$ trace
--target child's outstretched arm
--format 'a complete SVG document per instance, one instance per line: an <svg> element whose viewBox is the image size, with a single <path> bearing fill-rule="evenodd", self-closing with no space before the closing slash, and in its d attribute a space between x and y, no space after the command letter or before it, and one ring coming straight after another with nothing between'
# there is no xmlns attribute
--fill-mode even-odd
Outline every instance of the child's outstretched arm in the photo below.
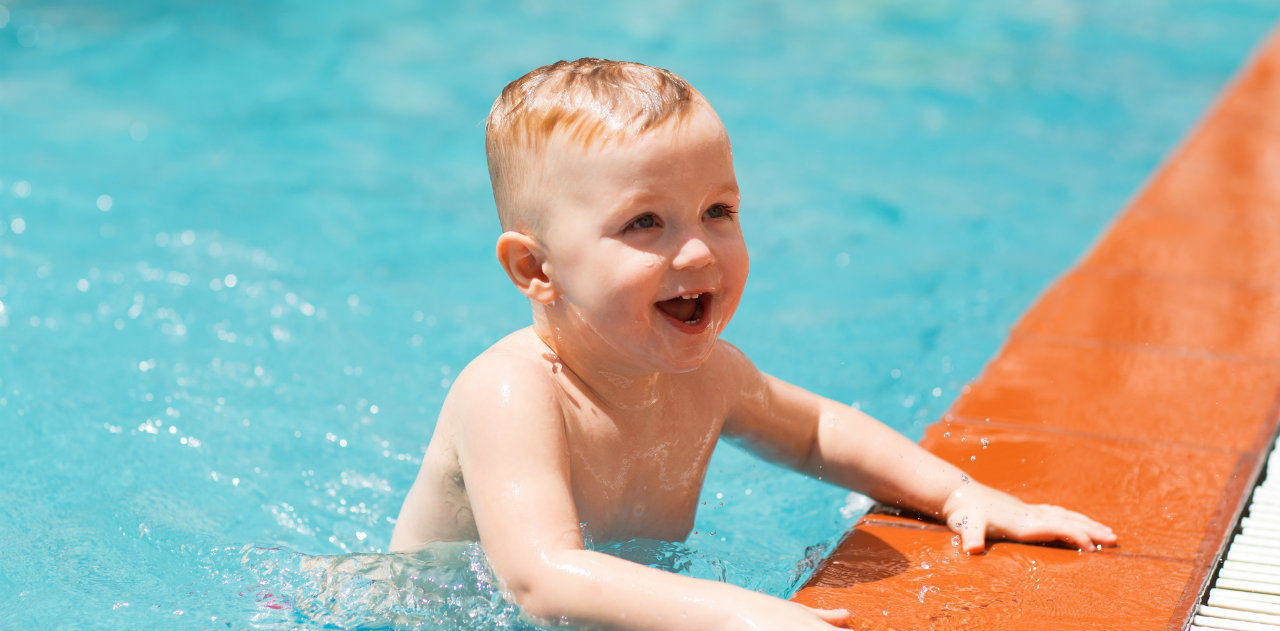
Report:
<svg viewBox="0 0 1280 631"><path fill-rule="evenodd" d="M850 615L842 610L818 610L730 585L668 573L584 548L570 480L569 448L553 383L537 369L511 371L509 365L477 361L458 377L441 416L465 415L467 422L455 424L458 455L480 540L496 576L526 614L548 621L564 621L576 627L619 629L789 630L832 631Z"/></svg>
<svg viewBox="0 0 1280 631"><path fill-rule="evenodd" d="M980 553L988 536L1033 542L1063 540L1083 550L1116 543L1116 535L1106 526L1078 513L1053 505L1032 505L970 479L963 471L933 455L894 430L863 413L759 372L743 355L738 362L748 386L724 427L725 435L740 440L765 457L818 478L869 495L875 499L942 519L961 536L963 550Z"/></svg>

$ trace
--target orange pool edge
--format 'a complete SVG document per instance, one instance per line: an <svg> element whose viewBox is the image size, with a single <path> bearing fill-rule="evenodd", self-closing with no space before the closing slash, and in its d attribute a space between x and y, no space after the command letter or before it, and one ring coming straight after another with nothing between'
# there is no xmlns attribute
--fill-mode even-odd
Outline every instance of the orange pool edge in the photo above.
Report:
<svg viewBox="0 0 1280 631"><path fill-rule="evenodd" d="M1033 502L1057 503L1086 513L1114 527L1121 545L1098 552L1080 552L1062 547L997 542L980 556L960 553L946 527L907 516L872 514L862 518L793 599L810 606L851 609L853 629L1062 629L1173 630L1186 627L1229 533L1264 462L1280 418L1280 31L1273 33L1191 133L1155 173L1083 259L1047 289L1013 329L1004 347L920 442L927 449L969 471L974 478Z"/></svg>

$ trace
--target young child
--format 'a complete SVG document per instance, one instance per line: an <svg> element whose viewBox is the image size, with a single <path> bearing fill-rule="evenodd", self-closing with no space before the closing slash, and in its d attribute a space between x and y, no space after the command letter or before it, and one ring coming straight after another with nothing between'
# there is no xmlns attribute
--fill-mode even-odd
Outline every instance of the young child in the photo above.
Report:
<svg viewBox="0 0 1280 631"><path fill-rule="evenodd" d="M987 536L1029 541L1063 540L1084 550L1116 542L1109 527L1054 505L1031 505L978 483L866 414L761 373L737 348L717 338L740 302L749 261L738 219L739 195L727 132L703 96L672 72L632 63L583 58L539 68L506 86L488 116L486 150L501 227L496 257L532 307L533 325L498 341L461 372L446 398L418 476L403 505L390 545L393 551L415 551L434 541L479 540L504 588L529 616L580 626L634 629L831 629L848 619L849 611L821 611L729 585L676 575L584 549L582 523L597 541L643 538L682 541L690 531L709 457L722 434L768 459L884 501L945 520L969 553L982 551Z"/></svg>

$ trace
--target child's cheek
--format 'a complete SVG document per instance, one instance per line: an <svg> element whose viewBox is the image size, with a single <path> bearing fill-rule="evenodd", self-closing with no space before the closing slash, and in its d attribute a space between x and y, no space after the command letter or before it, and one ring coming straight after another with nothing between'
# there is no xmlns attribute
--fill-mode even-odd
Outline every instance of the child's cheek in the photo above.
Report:
<svg viewBox="0 0 1280 631"><path fill-rule="evenodd" d="M736 294L740 295L745 285L746 280L749 274L750 265L749 256L744 243L739 243L734 247L730 249L725 268L725 275L728 283Z"/></svg>
<svg viewBox="0 0 1280 631"><path fill-rule="evenodd" d="M602 286L610 288L610 292L613 296L611 302L620 307L627 305L635 309L636 305L647 306L658 299L662 284L662 262L660 258L644 253L603 261L596 272L598 280Z"/></svg>

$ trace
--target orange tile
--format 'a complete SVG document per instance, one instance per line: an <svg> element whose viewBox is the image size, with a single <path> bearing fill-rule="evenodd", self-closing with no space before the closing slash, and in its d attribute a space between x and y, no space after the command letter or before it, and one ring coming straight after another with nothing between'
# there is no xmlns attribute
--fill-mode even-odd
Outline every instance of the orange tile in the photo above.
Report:
<svg viewBox="0 0 1280 631"><path fill-rule="evenodd" d="M1173 213L1160 214L1135 212L1122 216L1083 263L1082 267L1101 267L1201 280L1216 281L1276 288L1280 286L1280 226L1270 230L1259 217L1245 216L1233 222L1204 222Z"/></svg>
<svg viewBox="0 0 1280 631"><path fill-rule="evenodd" d="M1255 55L1246 69L1237 80L1228 87L1215 111L1221 115L1252 121L1256 124L1275 127L1280 125L1280 32L1272 36Z"/></svg>
<svg viewBox="0 0 1280 631"><path fill-rule="evenodd" d="M1135 212L1171 213L1200 220L1221 221L1248 221L1260 227L1275 230L1280 224L1280 135L1280 125L1269 127L1260 125L1256 120L1216 115L1207 120L1151 181L1133 203Z"/></svg>
<svg viewBox="0 0 1280 631"><path fill-rule="evenodd" d="M1130 275L1095 273L1082 270L1064 276L1038 301L1015 328L1015 332L1098 341L1124 345L1155 345L1163 347L1272 360L1280 359L1280 287L1274 292L1262 289Z"/></svg>
<svg viewBox="0 0 1280 631"><path fill-rule="evenodd" d="M1025 426L1034 429L1054 429L1126 439L1191 445L1241 451L1257 448L1260 435L1271 426L1272 407L1280 394L1280 365L1252 364L1192 356L1070 344L1015 336L959 397L946 418L964 418Z"/></svg>
<svg viewBox="0 0 1280 631"><path fill-rule="evenodd" d="M898 630L1003 629L1068 631L1078 629L1165 630L1193 571L1186 561L1124 557L1106 553L1085 553L1045 547L998 543L982 555L965 555L951 545L949 533L906 528L865 526L852 533L793 600L812 607L849 609L854 615L849 627L857 629Z"/></svg>
<svg viewBox="0 0 1280 631"><path fill-rule="evenodd" d="M1203 220L1236 221L1247 218L1261 228L1277 229L1280 225L1280 155L1280 31L1277 31L1224 93L1212 111L1164 166L1134 202L1133 212L1161 212L1181 214Z"/></svg>
<svg viewBox="0 0 1280 631"><path fill-rule="evenodd" d="M943 459L964 469L973 479L1015 495L1029 503L1053 503L1081 512L1112 527L1121 542L1115 552L1127 555L1144 555L1194 560L1209 527L1224 528L1212 521L1224 495L1234 491L1230 484L1242 459L1239 452L1210 451L1177 446L1102 440L1044 432L1024 432L977 424L942 422L929 427L921 444ZM1240 498L1229 498L1232 513Z"/></svg>

